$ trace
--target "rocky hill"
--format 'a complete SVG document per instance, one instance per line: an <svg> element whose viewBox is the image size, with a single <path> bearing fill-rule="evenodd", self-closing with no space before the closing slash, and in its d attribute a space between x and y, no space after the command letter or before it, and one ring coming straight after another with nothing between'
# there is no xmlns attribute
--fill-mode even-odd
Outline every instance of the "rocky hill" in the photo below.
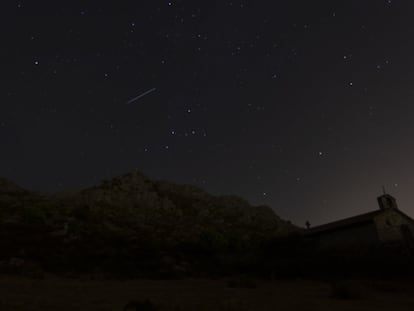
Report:
<svg viewBox="0 0 414 311"><path fill-rule="evenodd" d="M295 232L296 228L288 222L281 219L268 206L252 206L246 201L236 196L213 196L196 187L188 185L179 185L162 181L153 181L138 172L134 172L103 182L99 185L68 196L45 195L24 190L8 180L0 179L0 246L2 250L0 259L7 268L11 259L16 258L24 262L30 262L44 269L56 270L97 271L159 271L165 269L191 270L204 269L208 262L219 262L223 264L239 264L244 260L251 260L251 253L265 242Z"/></svg>

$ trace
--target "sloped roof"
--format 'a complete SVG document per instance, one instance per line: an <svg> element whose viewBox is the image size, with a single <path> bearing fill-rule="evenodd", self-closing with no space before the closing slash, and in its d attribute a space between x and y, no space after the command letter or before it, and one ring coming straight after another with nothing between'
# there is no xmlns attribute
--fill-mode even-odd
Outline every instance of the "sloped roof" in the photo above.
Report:
<svg viewBox="0 0 414 311"><path fill-rule="evenodd" d="M355 216L348 218L336 221L322 225L306 230L305 235L314 235L331 232L331 231L338 230L350 227L372 222L375 216L380 215L383 211L381 210L374 211Z"/></svg>

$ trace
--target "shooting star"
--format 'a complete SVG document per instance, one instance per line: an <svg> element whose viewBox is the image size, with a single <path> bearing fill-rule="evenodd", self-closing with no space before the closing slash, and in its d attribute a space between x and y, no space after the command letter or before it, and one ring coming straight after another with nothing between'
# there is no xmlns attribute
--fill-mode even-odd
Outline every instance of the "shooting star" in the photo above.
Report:
<svg viewBox="0 0 414 311"><path fill-rule="evenodd" d="M126 102L126 104L130 104L147 95L157 90L155 89L157 88L153 88L149 90L130 100Z"/></svg>

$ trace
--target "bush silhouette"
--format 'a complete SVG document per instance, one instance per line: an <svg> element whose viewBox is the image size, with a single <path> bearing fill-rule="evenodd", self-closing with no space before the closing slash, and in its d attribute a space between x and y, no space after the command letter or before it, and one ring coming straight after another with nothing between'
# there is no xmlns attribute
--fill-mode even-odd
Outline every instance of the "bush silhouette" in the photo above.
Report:
<svg viewBox="0 0 414 311"><path fill-rule="evenodd" d="M131 301L124 306L123 311L156 311L159 309L148 299L143 300L145 301Z"/></svg>
<svg viewBox="0 0 414 311"><path fill-rule="evenodd" d="M348 281L336 281L332 283L331 284L331 297L334 298L344 300L348 300L361 299L362 297L361 289L357 286Z"/></svg>

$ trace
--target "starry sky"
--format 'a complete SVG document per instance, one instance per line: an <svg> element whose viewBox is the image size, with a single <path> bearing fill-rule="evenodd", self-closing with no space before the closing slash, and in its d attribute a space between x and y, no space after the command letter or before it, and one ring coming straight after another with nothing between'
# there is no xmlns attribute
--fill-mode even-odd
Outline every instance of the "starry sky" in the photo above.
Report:
<svg viewBox="0 0 414 311"><path fill-rule="evenodd" d="M233 194L242 196L252 203L269 205L282 217L303 226L307 219L314 225L377 209L376 196L380 194L382 184L397 198L401 209L414 217L414 139L414 48L414 2L409 0L289 1L218 0L134 1L22 1L2 2L2 52L0 107L0 176L6 177L29 189L44 191L71 191L94 185L100 181L138 169L150 178L197 185L214 194Z"/></svg>

